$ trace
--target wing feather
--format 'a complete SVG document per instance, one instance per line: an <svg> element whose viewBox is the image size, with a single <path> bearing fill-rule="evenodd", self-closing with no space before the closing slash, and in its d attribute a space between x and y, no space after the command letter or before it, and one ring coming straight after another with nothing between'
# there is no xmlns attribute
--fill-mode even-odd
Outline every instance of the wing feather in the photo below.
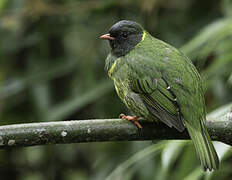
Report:
<svg viewBox="0 0 232 180"><path fill-rule="evenodd" d="M175 127L177 130L182 131L185 129L179 109L179 107L176 101L176 97L171 93L168 90L165 83L162 78L158 79L147 77L143 78L145 79L135 79L131 82L132 88L133 91L141 95L140 96L140 97L144 103L150 113L151 116L153 116L166 124L170 127Z"/></svg>

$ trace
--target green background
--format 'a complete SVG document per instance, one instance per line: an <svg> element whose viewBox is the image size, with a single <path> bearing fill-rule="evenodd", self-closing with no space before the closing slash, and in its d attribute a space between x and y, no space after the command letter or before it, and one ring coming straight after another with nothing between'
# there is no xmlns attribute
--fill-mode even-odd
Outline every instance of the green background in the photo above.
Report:
<svg viewBox="0 0 232 180"><path fill-rule="evenodd" d="M99 40L99 36L108 32L109 28L116 22L123 19L136 21L143 25L147 31L157 38L161 39L182 50L194 63L204 79L206 103L208 112L232 102L232 0L143 0L123 0L119 1L107 0L0 0L0 125L34 122L42 122L79 119L92 119L115 118L121 113L128 113L127 109L118 98L104 68L104 61L110 49L107 42ZM90 179L95 180L110 179L141 180L190 179L232 179L232 152L229 147L221 143L216 143L216 148L222 160L220 170L211 174L202 172L194 152L193 145L188 141L176 141L152 142L91 143L41 146L0 150L0 178L10 180L85 180Z"/></svg>

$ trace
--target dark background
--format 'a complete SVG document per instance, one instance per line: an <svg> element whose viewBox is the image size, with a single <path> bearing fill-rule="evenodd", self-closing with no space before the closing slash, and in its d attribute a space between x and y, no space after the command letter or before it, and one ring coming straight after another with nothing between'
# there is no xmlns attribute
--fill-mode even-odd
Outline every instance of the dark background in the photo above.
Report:
<svg viewBox="0 0 232 180"><path fill-rule="evenodd" d="M107 74L104 70L104 61L110 49L107 42L99 40L99 36L108 32L109 28L116 22L123 19L136 21L143 25L152 35L167 42L180 49L190 57L200 72L205 82L206 100L208 113L232 101L232 2L228 0L187 0L126 0L122 1L102 0L0 0L0 125L20 123L56 121L75 119L92 119L115 118L121 113L128 112L115 93L112 82L108 79ZM232 153L228 146L217 142L216 147L219 154L223 158L220 170L210 175L202 173L191 143L187 141L173 141L159 142L152 142L90 143L46 146L0 150L0 179L15 180L85 180L89 179L96 180L104 179L113 172L114 178L110 175L110 179L136 180L165 179L231 179ZM153 153L149 154L144 148L153 149ZM160 143L165 143L165 148L159 149Z"/></svg>

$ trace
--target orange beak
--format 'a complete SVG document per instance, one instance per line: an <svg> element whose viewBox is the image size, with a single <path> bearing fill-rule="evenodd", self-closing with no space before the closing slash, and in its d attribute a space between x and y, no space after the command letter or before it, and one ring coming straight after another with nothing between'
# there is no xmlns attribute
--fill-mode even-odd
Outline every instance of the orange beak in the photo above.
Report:
<svg viewBox="0 0 232 180"><path fill-rule="evenodd" d="M115 38L110 36L110 34L105 34L101 36L100 35L100 39L107 40L115 40Z"/></svg>

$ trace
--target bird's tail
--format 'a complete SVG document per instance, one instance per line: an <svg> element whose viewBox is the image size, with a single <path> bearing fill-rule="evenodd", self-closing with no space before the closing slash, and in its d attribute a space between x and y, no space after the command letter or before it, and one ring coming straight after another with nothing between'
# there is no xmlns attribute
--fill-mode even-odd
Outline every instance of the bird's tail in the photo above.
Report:
<svg viewBox="0 0 232 180"><path fill-rule="evenodd" d="M199 159L204 170L205 172L208 168L209 171L218 169L219 165L219 160L215 149L211 141L210 137L204 124L205 123L201 123L201 128L197 129L188 124L188 122L185 123L185 124L195 147L196 152Z"/></svg>

